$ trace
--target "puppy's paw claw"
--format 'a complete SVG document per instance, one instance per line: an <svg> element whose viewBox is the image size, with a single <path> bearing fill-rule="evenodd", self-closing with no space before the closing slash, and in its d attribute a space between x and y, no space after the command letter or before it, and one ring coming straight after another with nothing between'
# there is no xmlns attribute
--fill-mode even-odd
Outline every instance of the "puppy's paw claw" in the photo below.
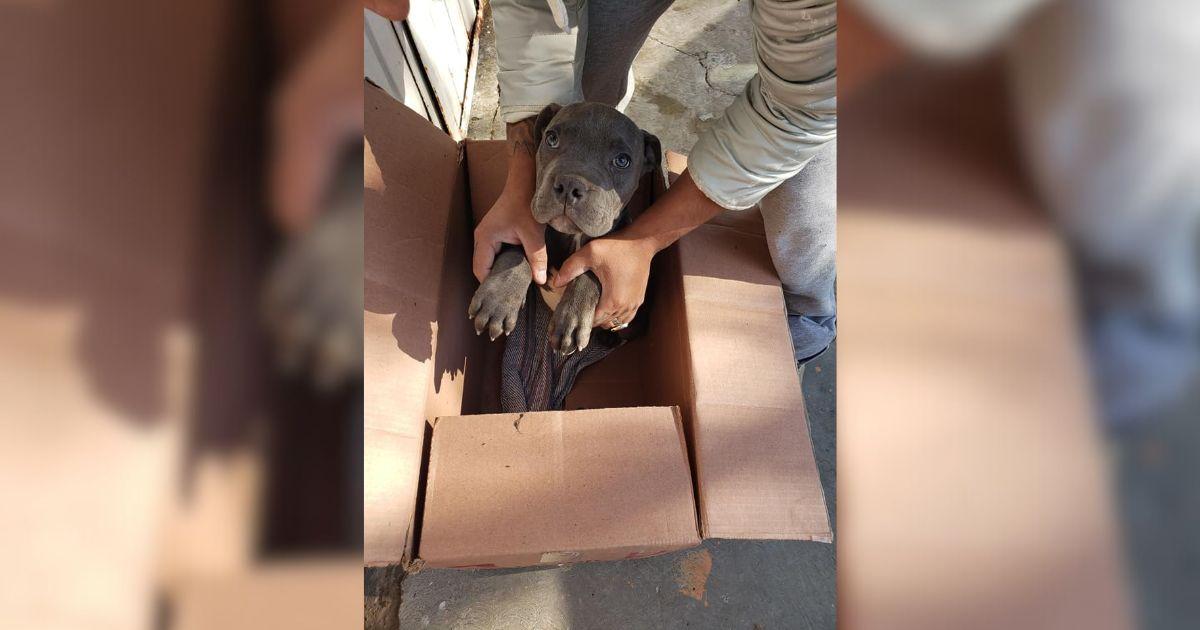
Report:
<svg viewBox="0 0 1200 630"><path fill-rule="evenodd" d="M565 357L586 348L590 340L590 321L586 318L561 307L556 311L552 320L552 327L550 340L552 348Z"/></svg>
<svg viewBox="0 0 1200 630"><path fill-rule="evenodd" d="M477 336L487 332L489 339L493 341L515 328L518 315L524 300L524 293L484 284L480 286L473 298L468 312L474 322L474 326Z"/></svg>

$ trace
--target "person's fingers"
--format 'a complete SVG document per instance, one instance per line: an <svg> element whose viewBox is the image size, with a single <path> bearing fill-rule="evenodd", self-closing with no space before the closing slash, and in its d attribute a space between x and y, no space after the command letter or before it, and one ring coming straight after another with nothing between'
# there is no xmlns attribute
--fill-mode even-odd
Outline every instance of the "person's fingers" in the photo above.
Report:
<svg viewBox="0 0 1200 630"><path fill-rule="evenodd" d="M556 289L563 287L579 276L591 269L592 262L590 256L590 249L586 247L567 258L559 269L553 280L553 288Z"/></svg>
<svg viewBox="0 0 1200 630"><path fill-rule="evenodd" d="M593 316L593 327L598 327L606 329L611 327L610 321L611 323L612 314L607 311L603 311L598 308Z"/></svg>
<svg viewBox="0 0 1200 630"><path fill-rule="evenodd" d="M326 185L333 166L335 149L323 140L324 135L311 132L314 123L297 113L289 113L277 120L271 166L271 182L272 210L277 223L284 229L294 233L304 230L310 225L318 211L322 192Z"/></svg>
<svg viewBox="0 0 1200 630"><path fill-rule="evenodd" d="M473 273L478 281L482 282L489 274L495 258L501 247L501 242L490 242L486 239L482 239L476 236L472 264Z"/></svg>
<svg viewBox="0 0 1200 630"><path fill-rule="evenodd" d="M603 292L594 314L594 320L595 325L607 329L611 327L611 323L618 315L620 310L611 298L605 299Z"/></svg>
<svg viewBox="0 0 1200 630"><path fill-rule="evenodd" d="M544 285L547 280L548 253L545 243L544 232L534 231L522 235L522 245L525 251L526 257L532 268L533 279L536 284Z"/></svg>
<svg viewBox="0 0 1200 630"><path fill-rule="evenodd" d="M639 306L635 305L619 305L612 303L606 303L602 300L595 311L594 320L594 326L610 329L616 324L630 324L638 312Z"/></svg>

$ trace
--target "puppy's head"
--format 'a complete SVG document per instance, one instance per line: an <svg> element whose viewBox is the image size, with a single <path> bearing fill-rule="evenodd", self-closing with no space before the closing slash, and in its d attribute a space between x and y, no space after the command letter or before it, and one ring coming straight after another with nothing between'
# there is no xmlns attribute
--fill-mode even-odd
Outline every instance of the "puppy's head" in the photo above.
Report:
<svg viewBox="0 0 1200 630"><path fill-rule="evenodd" d="M566 234L585 234L591 237L600 237L613 229L623 209L635 192L643 175L661 167L661 146L656 137L640 129L628 117L611 107L596 103L578 103L566 106L551 104L541 111L535 122L535 138L540 141L536 153L537 181L531 209L536 220Z"/></svg>

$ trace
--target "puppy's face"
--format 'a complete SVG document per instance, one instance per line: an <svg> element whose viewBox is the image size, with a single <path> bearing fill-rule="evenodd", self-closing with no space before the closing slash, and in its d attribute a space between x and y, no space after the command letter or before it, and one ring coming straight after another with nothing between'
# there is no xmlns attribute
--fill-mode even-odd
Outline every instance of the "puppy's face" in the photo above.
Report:
<svg viewBox="0 0 1200 630"><path fill-rule="evenodd" d="M612 230L645 173L661 167L661 151L658 139L637 127L628 117L611 107L596 103L579 103L562 107L555 104L549 105L539 114L535 126L535 138L540 140L536 155L537 179L532 208L535 219L565 234L585 234L590 237L599 237Z"/></svg>

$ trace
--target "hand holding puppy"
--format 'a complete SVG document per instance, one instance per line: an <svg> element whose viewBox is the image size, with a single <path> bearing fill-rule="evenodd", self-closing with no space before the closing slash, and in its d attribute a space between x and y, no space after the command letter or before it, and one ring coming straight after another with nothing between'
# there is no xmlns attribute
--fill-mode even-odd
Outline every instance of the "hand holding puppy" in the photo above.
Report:
<svg viewBox="0 0 1200 630"><path fill-rule="evenodd" d="M590 270L597 276L603 288L593 321L594 327L611 328L616 324L627 324L633 320L644 301L649 277L651 261L657 250L646 240L624 237L619 233L611 236L593 240L567 259L552 281L552 286L557 288L565 286L572 280Z"/></svg>
<svg viewBox="0 0 1200 630"><path fill-rule="evenodd" d="M472 266L476 279L482 282L490 272L503 243L522 246L532 269L533 282L540 285L546 283L548 257L545 241L545 226L537 222L531 211L531 201L534 193L536 168L534 161L537 145L533 135L533 118L508 125L507 133L509 140L509 167L505 188L498 199L476 227L474 233L474 252Z"/></svg>

